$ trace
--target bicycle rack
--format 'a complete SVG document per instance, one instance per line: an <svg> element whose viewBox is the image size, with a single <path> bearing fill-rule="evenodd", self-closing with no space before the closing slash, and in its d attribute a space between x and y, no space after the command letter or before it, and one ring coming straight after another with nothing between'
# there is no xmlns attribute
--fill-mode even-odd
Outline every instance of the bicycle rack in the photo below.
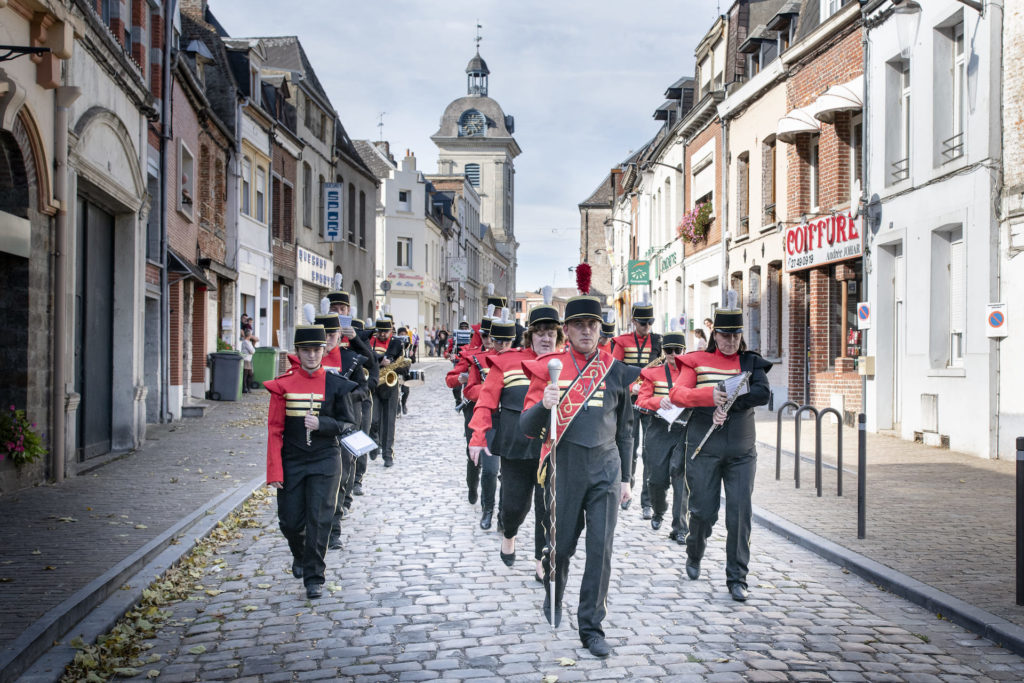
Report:
<svg viewBox="0 0 1024 683"><path fill-rule="evenodd" d="M837 409L831 407L821 410L816 417L816 444L815 467L815 478L818 498L822 496L822 467L821 420L827 414L833 414L837 420L837 496L842 496L842 432L843 422L842 417Z"/></svg>

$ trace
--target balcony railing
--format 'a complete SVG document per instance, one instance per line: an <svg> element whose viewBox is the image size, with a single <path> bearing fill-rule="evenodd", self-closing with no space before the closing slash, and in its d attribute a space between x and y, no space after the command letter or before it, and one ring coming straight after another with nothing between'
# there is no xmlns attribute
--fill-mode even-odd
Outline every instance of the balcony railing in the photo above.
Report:
<svg viewBox="0 0 1024 683"><path fill-rule="evenodd" d="M764 206L763 213L763 225L767 226L776 223L776 203L772 203Z"/></svg>
<svg viewBox="0 0 1024 683"><path fill-rule="evenodd" d="M946 162L962 157L964 153L964 133L960 132L943 141L942 144L942 153Z"/></svg>
<svg viewBox="0 0 1024 683"><path fill-rule="evenodd" d="M891 174L893 182L899 182L908 178L910 170L909 165L909 157L907 157L896 161L891 164Z"/></svg>

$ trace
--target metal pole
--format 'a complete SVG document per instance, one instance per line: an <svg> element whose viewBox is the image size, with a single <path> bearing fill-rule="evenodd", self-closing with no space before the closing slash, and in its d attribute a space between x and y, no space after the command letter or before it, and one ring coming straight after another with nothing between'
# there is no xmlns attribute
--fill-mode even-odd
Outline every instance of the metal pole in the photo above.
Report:
<svg viewBox="0 0 1024 683"><path fill-rule="evenodd" d="M822 497L822 459L821 436L821 424L820 417L816 420L815 441L815 479L816 493L817 497Z"/></svg>
<svg viewBox="0 0 1024 683"><path fill-rule="evenodd" d="M857 539L865 539L866 483L866 417L864 413L858 413L858 471L857 534ZM1017 479L1020 481L1020 474Z"/></svg>
<svg viewBox="0 0 1024 683"><path fill-rule="evenodd" d="M1016 442L1016 605L1024 605L1024 494L1024 455L1024 437L1017 437Z"/></svg>
<svg viewBox="0 0 1024 683"><path fill-rule="evenodd" d="M794 472L795 488L800 488L800 434L801 430L800 425L800 415L798 410L795 425L794 464Z"/></svg>

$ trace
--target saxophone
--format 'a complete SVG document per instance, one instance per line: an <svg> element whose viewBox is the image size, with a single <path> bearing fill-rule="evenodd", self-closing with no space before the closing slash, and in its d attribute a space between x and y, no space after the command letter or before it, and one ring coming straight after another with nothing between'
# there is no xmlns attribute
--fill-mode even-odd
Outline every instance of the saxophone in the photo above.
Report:
<svg viewBox="0 0 1024 683"><path fill-rule="evenodd" d="M641 372L646 369L658 366L665 361L666 357L664 353L663 353L657 357L641 368ZM639 386L644 381L642 376L636 379L633 384Z"/></svg>
<svg viewBox="0 0 1024 683"><path fill-rule="evenodd" d="M390 363L379 376L378 387L386 386L391 387L398 385L401 379L399 372L406 370L411 366L412 362L410 358L403 356Z"/></svg>

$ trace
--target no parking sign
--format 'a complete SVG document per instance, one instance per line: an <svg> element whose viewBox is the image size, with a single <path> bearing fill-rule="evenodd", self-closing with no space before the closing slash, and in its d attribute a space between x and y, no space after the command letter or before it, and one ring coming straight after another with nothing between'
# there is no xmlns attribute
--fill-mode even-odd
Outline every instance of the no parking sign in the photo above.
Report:
<svg viewBox="0 0 1024 683"><path fill-rule="evenodd" d="M1008 336L1008 326L1006 310L1006 305L1003 303L991 303L987 305L986 328L986 336L990 338L1002 338Z"/></svg>
<svg viewBox="0 0 1024 683"><path fill-rule="evenodd" d="M864 330L871 328L871 319L870 302L859 302L857 305L857 317L858 329Z"/></svg>

